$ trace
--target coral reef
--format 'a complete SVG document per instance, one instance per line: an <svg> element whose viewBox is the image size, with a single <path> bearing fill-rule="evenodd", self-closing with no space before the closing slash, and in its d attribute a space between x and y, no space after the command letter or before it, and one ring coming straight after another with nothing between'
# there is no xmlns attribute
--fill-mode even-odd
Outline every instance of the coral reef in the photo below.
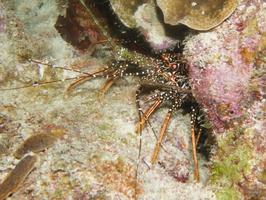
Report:
<svg viewBox="0 0 266 200"><path fill-rule="evenodd" d="M157 3L163 13L165 23L173 25L183 24L193 29L198 30L208 30L218 25L231 15L234 10L235 10L239 0L214 0L216 1L210 0L198 0L194 1L186 0L156 0Z"/></svg>
<svg viewBox="0 0 266 200"><path fill-rule="evenodd" d="M183 26L176 26L174 27L166 24L174 25L183 24L195 30L208 30L220 24L233 13L237 6L238 2L237 0L227 0L215 1L211 0L207 1L203 0L193 1L167 0L157 0L155 4L153 1L111 1L111 4L115 12L121 21L127 26L133 28L137 27L141 32L154 50L163 50L170 47L184 39L184 33L188 30Z"/></svg>
<svg viewBox="0 0 266 200"><path fill-rule="evenodd" d="M184 31L186 31L186 27L174 27L174 30L162 22L162 18L158 17L158 13L157 6L153 1L124 1L110 1L115 13L120 20L126 26L132 28L137 28L146 39L154 50L163 50L167 48L171 47L179 42L183 39L184 35ZM177 41L176 34L179 31L179 37ZM175 37L173 39L172 35L173 31L175 33Z"/></svg>
<svg viewBox="0 0 266 200"><path fill-rule="evenodd" d="M140 6L145 3L147 3L150 1L148 0L139 0L135 1L121 0L110 0L111 7L118 16L121 21L127 26L131 28L136 28L137 22L136 24L136 20L132 17L137 10L139 6Z"/></svg>
<svg viewBox="0 0 266 200"><path fill-rule="evenodd" d="M140 5L137 11L135 12L134 17L136 21L137 25L138 28L147 40L152 48L156 50L163 50L176 44L180 41L179 40L172 38L170 34L168 37L165 33L165 28L158 18L156 12L156 5L150 3L146 4ZM180 30L181 34L183 29L181 26ZM179 35L182 36L182 34Z"/></svg>
<svg viewBox="0 0 266 200"><path fill-rule="evenodd" d="M266 133L265 124L265 82L266 78L265 71L265 36L266 32L265 15L265 2L261 1L256 1L249 0L240 2L239 6L233 15L225 22L220 26L208 32L198 34L187 39L185 49L185 54L190 66L191 83L195 97L202 106L211 123L214 128L214 133L216 137L218 145L218 150L212 159L213 165L213 172L212 181L220 188L216 195L221 199L241 199L260 198L265 197L265 180L263 180L265 157L265 139Z"/></svg>
<svg viewBox="0 0 266 200"><path fill-rule="evenodd" d="M193 183L191 179L192 163L189 134L189 116L177 111L169 125L163 145L165 151L161 151L157 164L150 166L149 162L156 140L151 134L144 131L142 138L142 153L136 180L136 164L139 147L139 139L135 133L136 123L138 119L134 96L137 84L133 79L126 78L118 81L102 102L97 101L101 80L93 80L77 87L67 99L64 93L70 82L56 81L82 75L70 71L50 68L41 63L30 63L24 57L47 61L57 66L89 72L96 70L105 65L110 58L108 48L96 49L99 53L90 57L83 53L90 43L102 38L99 31L88 25L82 28L76 25L84 22L87 15L83 13L80 18L75 17L75 26L79 35L74 39L59 30L62 21L69 27L69 16L60 22L59 17L67 13L63 2L40 0L22 2L13 0L0 5L0 38L2 46L0 76L1 88L11 88L1 94L0 141L3 146L9 148L1 151L0 179L3 180L8 173L7 167L16 165L19 161L7 152L14 152L25 139L37 133L53 132L60 135L60 130L67 133L48 149L39 153L39 161L35 162L36 169L25 180L11 199L36 199L41 198L60 199L133 199L135 190L135 181L137 181L137 193L140 199L263 199L265 195L265 135L265 81L265 50L266 44L265 3L261 0L241 0L235 12L220 25L207 32L192 32L186 39L184 53L190 66L190 81L194 95L208 117L217 143L211 159L212 168L210 181L205 185L209 177L209 172L203 159L199 158L201 183ZM179 27L171 27L165 24L154 4L140 1L130 11L129 17L135 11L133 25L139 28L155 50L165 49L180 41L180 31L185 30L183 24ZM154 129L159 129L166 111L162 110L150 119ZM55 81L53 84L46 84L35 87L24 86L33 85L36 81L41 82ZM75 10L79 11L82 7L75 3ZM115 12L119 13L117 6L112 2ZM15 87L24 87L23 89L11 90ZM61 36L68 38L66 43ZM79 40L84 37L88 42ZM67 43L74 45L78 50ZM130 79L134 84L129 84Z"/></svg>

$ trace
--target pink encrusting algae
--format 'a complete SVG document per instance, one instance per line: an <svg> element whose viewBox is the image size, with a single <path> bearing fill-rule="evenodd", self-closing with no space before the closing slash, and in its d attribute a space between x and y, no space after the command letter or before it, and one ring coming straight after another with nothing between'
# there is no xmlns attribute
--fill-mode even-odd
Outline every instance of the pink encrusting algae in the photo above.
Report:
<svg viewBox="0 0 266 200"><path fill-rule="evenodd" d="M225 125L231 118L234 119L243 117L242 107L241 102L245 101L245 95L247 92L247 87L254 70L255 65L254 61L256 52L260 50L261 46L262 36L259 32L251 36L244 35L243 31L237 31L238 26L229 21L211 32L202 33L190 39L186 44L186 48L185 52L190 68L191 83L195 97L202 106L208 109L208 117L215 127L217 132L223 132ZM217 114L217 107L220 102L225 106L227 106L226 110L227 112L222 115ZM227 23L229 27L225 27Z"/></svg>
<svg viewBox="0 0 266 200"><path fill-rule="evenodd" d="M238 7L231 17L219 26L207 32L203 32L187 38L184 53L190 66L190 80L194 96L207 115L217 141L217 149L212 158L213 168L211 182L219 188L216 195L218 199L236 199L265 198L265 152L265 139L266 135L265 120L265 90L266 86L265 53L266 42L265 38L266 32L265 11L266 5L264 1L245 0L240 2Z"/></svg>
<svg viewBox="0 0 266 200"><path fill-rule="evenodd" d="M241 102L245 100L245 93L254 69L254 63L249 61L241 54L245 47L240 44L235 44L237 43L235 39L238 36L233 34L227 38L226 44L219 34L214 47L210 42L209 44L204 41L198 41L192 51L199 53L191 55L187 54L190 69L191 83L195 97L203 107L208 109L208 117L215 127L217 132L223 132L225 125L231 118L234 119L243 117L241 109ZM217 115L216 109L219 103L227 106L228 113L224 113L224 115ZM255 51L256 45L260 41L257 37L249 48L252 49L250 53ZM207 33L203 35L206 37L210 36L214 33ZM225 43L228 48L224 47ZM210 60L202 60L206 58Z"/></svg>

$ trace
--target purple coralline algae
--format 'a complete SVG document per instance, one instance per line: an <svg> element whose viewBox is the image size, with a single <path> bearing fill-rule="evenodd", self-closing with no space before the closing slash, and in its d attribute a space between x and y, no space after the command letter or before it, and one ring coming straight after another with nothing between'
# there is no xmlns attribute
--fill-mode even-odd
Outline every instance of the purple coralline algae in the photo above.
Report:
<svg viewBox="0 0 266 200"><path fill-rule="evenodd" d="M193 92L196 99L204 110L213 128L213 133L216 137L218 148L212 159L213 165L213 170L212 179L214 184L220 188L216 195L221 199L249 199L251 198L260 199L265 196L265 144L265 138L266 134L265 125L265 85L266 81L265 68L265 52L266 42L265 38L266 32L265 11L266 5L264 1L259 1L247 0L241 2L231 17L219 26L207 32L202 32L187 38L184 53L190 67L190 79Z"/></svg>
<svg viewBox="0 0 266 200"><path fill-rule="evenodd" d="M230 119L237 119L241 120L244 116L245 111L243 111L247 93L250 80L256 68L256 57L263 49L263 25L257 20L262 20L262 16L259 16L261 8L254 5L250 5L246 4L239 7L232 17L220 26L209 32L201 33L188 39L185 48L185 52L190 68L191 84L195 98L207 110L208 116L215 128L216 132L223 132L230 124ZM220 110L227 110L222 115ZM255 17L247 17L251 15Z"/></svg>

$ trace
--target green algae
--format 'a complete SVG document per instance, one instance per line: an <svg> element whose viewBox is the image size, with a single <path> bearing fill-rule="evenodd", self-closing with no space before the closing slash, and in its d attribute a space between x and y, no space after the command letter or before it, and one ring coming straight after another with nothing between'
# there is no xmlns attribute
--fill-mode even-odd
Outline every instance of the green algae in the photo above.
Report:
<svg viewBox="0 0 266 200"><path fill-rule="evenodd" d="M213 166L211 180L212 184L218 187L220 189L216 193L217 199L223 200L228 199L241 199L242 195L240 191L239 192L239 187L238 183L244 179L244 175L249 173L251 169L251 165L250 160L252 160L252 150L251 146L247 143L242 135L244 130L240 129L235 132L231 132L224 138L221 137L217 140L219 148L217 154L213 160ZM253 130L246 130L245 133L248 134L248 132Z"/></svg>

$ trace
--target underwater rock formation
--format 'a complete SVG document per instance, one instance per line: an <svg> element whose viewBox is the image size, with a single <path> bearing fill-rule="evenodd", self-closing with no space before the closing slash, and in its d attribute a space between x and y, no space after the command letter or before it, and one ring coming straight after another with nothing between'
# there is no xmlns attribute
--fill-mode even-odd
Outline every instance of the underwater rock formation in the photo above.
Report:
<svg viewBox="0 0 266 200"><path fill-rule="evenodd" d="M166 33L165 31L168 30L164 27L167 25L162 22L162 16L158 17L158 6L154 2L148 1L136 1L132 6L132 3L125 3L122 1L111 1L112 8L122 23L126 26L132 28L137 28L146 39L150 45L154 50L163 50L172 46L178 43L183 38L183 34L187 27L174 27L175 33L179 32L178 36L179 38L177 41L176 35L173 39L170 32Z"/></svg>
<svg viewBox="0 0 266 200"><path fill-rule="evenodd" d="M150 44L154 50L162 50L170 47L179 42L183 39L183 33L187 30L185 26L177 26L173 28L173 25L177 25L182 24L196 30L208 30L220 24L234 12L238 3L237 0L205 1L200 0L194 1L166 0L157 0L156 3L147 1L111 1L111 5L121 22L131 28L138 28Z"/></svg>
<svg viewBox="0 0 266 200"><path fill-rule="evenodd" d="M265 14L266 3L262 1L245 0L241 2L234 14L227 20L216 28L208 32L203 32L187 38L185 45L185 54L190 66L190 72L191 84L195 98L202 106L209 120L213 127L213 133L216 137L218 145L217 153L212 157L213 167L212 181L220 189L217 193L217 198L238 199L262 198L265 194L265 170L264 165L266 156L265 153L265 141L266 133L265 120L266 116L265 109L265 85L266 81L265 56L265 50L266 44L265 37L266 33Z"/></svg>
<svg viewBox="0 0 266 200"><path fill-rule="evenodd" d="M135 21L136 19L137 26L140 31L149 43L152 48L156 50L163 50L176 44L180 42L180 40L175 38L170 35L168 35L164 32L167 30L164 25L160 20L156 12L156 5L154 4L148 3L150 4L145 4L141 5L135 13L134 15ZM181 33L177 35L181 38L185 29L185 27L177 27L176 29L175 27L175 32L179 32Z"/></svg>
<svg viewBox="0 0 266 200"><path fill-rule="evenodd" d="M122 22L128 27L132 28L136 28L136 20L131 16L134 16L134 13L137 11L138 7L144 3L148 3L150 1L148 0L138 0L134 1L122 0L110 0L110 3L112 8Z"/></svg>
<svg viewBox="0 0 266 200"><path fill-rule="evenodd" d="M187 0L158 0L156 1L163 14L165 23L173 25L183 24L193 29L198 30L208 30L218 25L231 15L234 10L235 10L238 3L238 0L197 0L193 1Z"/></svg>

